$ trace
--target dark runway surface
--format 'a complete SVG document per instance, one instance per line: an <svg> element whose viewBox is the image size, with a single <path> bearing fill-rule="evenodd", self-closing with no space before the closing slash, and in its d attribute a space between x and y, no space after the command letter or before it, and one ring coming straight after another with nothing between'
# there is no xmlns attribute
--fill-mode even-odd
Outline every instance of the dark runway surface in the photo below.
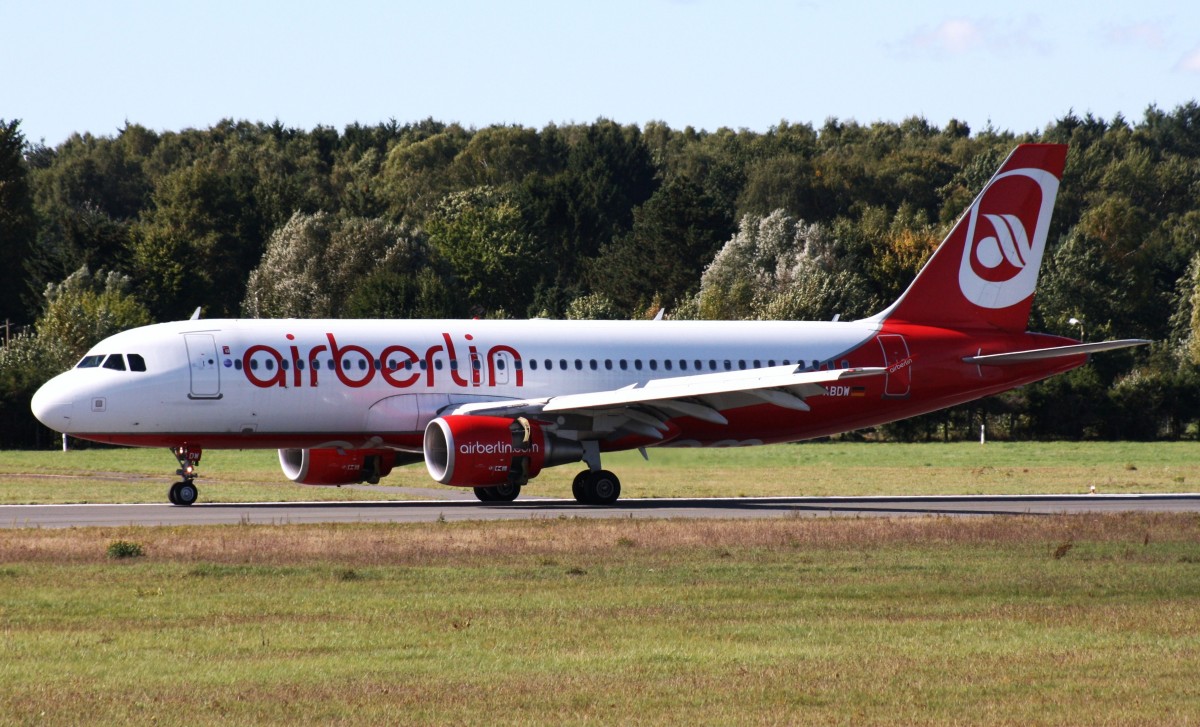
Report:
<svg viewBox="0 0 1200 727"><path fill-rule="evenodd" d="M198 503L188 508L162 504L26 505L0 505L0 527L51 527L216 524L278 524L328 522L410 522L521 519L572 517L607 518L746 518L797 516L894 516L931 515L966 516L1026 514L1038 515L1131 512L1200 512L1200 494L872 497L797 497L673 499L625 499L610 507L582 506L573 500L524 498L512 503L490 504L462 500L325 503Z"/></svg>

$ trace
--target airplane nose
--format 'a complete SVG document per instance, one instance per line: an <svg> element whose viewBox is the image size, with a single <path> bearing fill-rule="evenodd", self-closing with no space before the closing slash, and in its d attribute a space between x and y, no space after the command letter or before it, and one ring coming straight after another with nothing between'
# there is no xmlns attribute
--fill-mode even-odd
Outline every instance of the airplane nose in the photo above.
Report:
<svg viewBox="0 0 1200 727"><path fill-rule="evenodd" d="M75 405L72 398L54 379L40 387L31 400L31 409L36 418L47 427L59 432L68 433Z"/></svg>

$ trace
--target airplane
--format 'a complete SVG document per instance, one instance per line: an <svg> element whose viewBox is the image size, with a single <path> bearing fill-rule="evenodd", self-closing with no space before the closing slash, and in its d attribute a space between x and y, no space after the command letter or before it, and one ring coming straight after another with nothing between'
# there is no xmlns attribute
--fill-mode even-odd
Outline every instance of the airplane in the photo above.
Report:
<svg viewBox="0 0 1200 727"><path fill-rule="evenodd" d="M398 466L424 462L431 479L445 485L472 488L480 502L510 502L543 468L584 462L571 491L580 504L612 505L620 496L620 479L600 466L603 453L657 447L719 447L802 441L883 424L1006 391L1082 366L1093 353L1149 343L1141 338L1090 343L1025 330L1068 147L1060 144L1021 144L1013 150L900 297L877 315L855 321L298 320L202 320L161 323L120 332L91 347L75 367L51 379L33 396L32 411L45 426L77 438L112 444L170 448L180 465L168 501L184 507L197 501L196 468L205 449L277 449L283 474L294 482L313 485L376 483Z"/></svg>

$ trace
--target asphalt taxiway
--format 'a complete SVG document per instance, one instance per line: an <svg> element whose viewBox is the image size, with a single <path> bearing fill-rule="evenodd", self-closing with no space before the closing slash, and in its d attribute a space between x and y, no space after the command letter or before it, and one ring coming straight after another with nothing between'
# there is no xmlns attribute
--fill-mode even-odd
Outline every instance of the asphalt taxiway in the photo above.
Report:
<svg viewBox="0 0 1200 727"><path fill-rule="evenodd" d="M189 507L149 504L0 505L0 527L36 527L45 528L142 525L283 524L331 522L409 522L530 519L547 518L751 518L833 516L926 516L1042 515L1133 512L1179 512L1200 513L1200 493L1183 494L984 496L856 497L770 497L675 499L624 499L608 507L579 505L575 500L523 498L511 503L483 503L467 500L268 503L198 503Z"/></svg>

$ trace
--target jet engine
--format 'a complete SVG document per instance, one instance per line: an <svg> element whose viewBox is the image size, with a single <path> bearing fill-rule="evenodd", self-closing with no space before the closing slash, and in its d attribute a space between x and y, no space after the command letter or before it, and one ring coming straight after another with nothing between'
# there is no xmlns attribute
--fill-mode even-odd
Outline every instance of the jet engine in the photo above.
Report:
<svg viewBox="0 0 1200 727"><path fill-rule="evenodd" d="M508 483L522 485L546 467L582 460L583 451L579 443L557 437L545 431L538 422L521 419L467 415L451 415L433 419L426 427L424 438L424 459L431 477L442 484L467 487L492 487Z"/></svg>
<svg viewBox="0 0 1200 727"><path fill-rule="evenodd" d="M396 452L388 449L300 449L278 449L280 465L285 476L294 482L311 485L338 485L364 483L377 484L380 478L389 474L397 462Z"/></svg>

